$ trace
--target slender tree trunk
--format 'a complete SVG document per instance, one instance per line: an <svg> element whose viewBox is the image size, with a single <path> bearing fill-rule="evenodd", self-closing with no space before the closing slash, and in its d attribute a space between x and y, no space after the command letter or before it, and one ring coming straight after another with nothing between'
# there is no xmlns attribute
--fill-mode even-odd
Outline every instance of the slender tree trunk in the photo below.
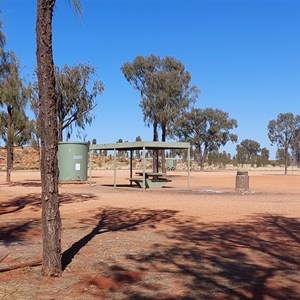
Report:
<svg viewBox="0 0 300 300"><path fill-rule="evenodd" d="M153 172L157 172L159 171L158 158L158 150L153 150ZM157 121L154 121L153 126L153 141L158 141L158 133L157 129L158 125Z"/></svg>
<svg viewBox="0 0 300 300"><path fill-rule="evenodd" d="M199 162L200 170L202 171L204 170L205 154L205 147L203 153L202 150L200 146L198 147L199 151Z"/></svg>
<svg viewBox="0 0 300 300"><path fill-rule="evenodd" d="M42 274L48 276L60 276L62 268L61 263L61 221L59 209L58 180L58 167L57 156L58 144L57 121L57 112L54 69L52 46L52 17L55 0L37 0L37 20L36 25L37 61L39 97L39 123L41 131L41 170L42 192L42 216L43 238L43 259Z"/></svg>
<svg viewBox="0 0 300 300"><path fill-rule="evenodd" d="M284 170L285 173L283 174L287 175L288 163L288 149L286 146L284 150L285 164L285 172Z"/></svg>
<svg viewBox="0 0 300 300"><path fill-rule="evenodd" d="M13 127L12 120L13 108L10 106L7 107L8 118L7 137L7 143L6 147L7 151L7 163L6 178L6 182L11 182L11 175L13 164Z"/></svg>
<svg viewBox="0 0 300 300"><path fill-rule="evenodd" d="M204 146L203 154L202 157L201 168L202 172L204 169L204 165L207 158L208 152L208 150L206 146Z"/></svg>
<svg viewBox="0 0 300 300"><path fill-rule="evenodd" d="M163 149L161 153L162 153L162 173L166 173L166 165L165 150ZM166 140L166 127L163 123L162 128L162 142L165 142Z"/></svg>
<svg viewBox="0 0 300 300"><path fill-rule="evenodd" d="M63 137L62 130L63 132L62 125L62 124L58 123L58 141L61 142L63 141Z"/></svg>
<svg viewBox="0 0 300 300"><path fill-rule="evenodd" d="M7 144L7 163L6 178L6 182L9 183L11 182L11 175L13 164L13 146L11 144Z"/></svg>

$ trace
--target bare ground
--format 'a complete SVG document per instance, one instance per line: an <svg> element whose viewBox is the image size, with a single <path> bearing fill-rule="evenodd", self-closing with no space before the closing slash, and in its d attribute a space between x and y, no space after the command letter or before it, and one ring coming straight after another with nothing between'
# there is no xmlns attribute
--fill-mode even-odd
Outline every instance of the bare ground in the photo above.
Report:
<svg viewBox="0 0 300 300"><path fill-rule="evenodd" d="M135 187L130 187L125 178L129 177L128 170L117 171L117 188L113 189L113 171L93 171L92 186L86 183L76 184L64 184L60 186L62 223L63 273L62 278L45 278L41 276L41 266L25 267L6 272L0 272L0 300L18 299L210 299L300 299L300 174L296 172L292 175L285 176L275 172L250 172L250 193L235 193L235 172L191 172L191 191L187 191L187 172L171 172L167 175L173 179L164 189L143 191ZM13 184L5 184L5 173L0 173L0 269L33 261L40 261L42 252L41 233L40 177L38 171L15 171L12 175Z"/></svg>

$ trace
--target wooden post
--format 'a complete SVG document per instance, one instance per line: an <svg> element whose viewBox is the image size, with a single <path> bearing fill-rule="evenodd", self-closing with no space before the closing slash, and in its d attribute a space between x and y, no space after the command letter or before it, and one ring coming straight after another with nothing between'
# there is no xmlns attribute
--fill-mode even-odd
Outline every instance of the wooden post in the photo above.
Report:
<svg viewBox="0 0 300 300"><path fill-rule="evenodd" d="M134 177L133 176L133 169L132 171L133 167L133 156L132 158L133 154L133 150L130 150L130 178ZM130 181L130 185L132 186L132 181Z"/></svg>

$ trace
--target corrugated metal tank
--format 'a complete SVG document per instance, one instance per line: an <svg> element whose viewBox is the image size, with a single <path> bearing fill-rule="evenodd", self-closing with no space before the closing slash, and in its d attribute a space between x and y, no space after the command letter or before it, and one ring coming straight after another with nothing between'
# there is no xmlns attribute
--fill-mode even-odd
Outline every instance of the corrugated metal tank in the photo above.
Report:
<svg viewBox="0 0 300 300"><path fill-rule="evenodd" d="M88 143L84 142L60 142L58 145L58 157L59 177L59 181L87 181L88 147Z"/></svg>

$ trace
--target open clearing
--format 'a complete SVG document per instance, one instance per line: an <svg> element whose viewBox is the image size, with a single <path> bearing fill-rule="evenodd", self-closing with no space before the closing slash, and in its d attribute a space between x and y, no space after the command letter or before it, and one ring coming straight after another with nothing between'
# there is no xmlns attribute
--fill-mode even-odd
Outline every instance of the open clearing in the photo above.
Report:
<svg viewBox="0 0 300 300"><path fill-rule="evenodd" d="M235 193L235 171L191 172L191 191L187 191L187 172L167 172L172 181L164 189L143 191L136 187L130 187L125 179L129 175L127 170L117 171L117 188L113 189L113 171L107 170L93 171L92 184L64 184L60 185L62 226L63 270L62 278L45 278L41 276L41 266L20 268L6 272L0 272L0 300L18 299L196 299L300 299L300 173L285 176L278 172L250 172L250 193ZM40 179L38 171L13 171L11 184L5 184L5 173L0 173L0 268L41 260L41 230Z"/></svg>

